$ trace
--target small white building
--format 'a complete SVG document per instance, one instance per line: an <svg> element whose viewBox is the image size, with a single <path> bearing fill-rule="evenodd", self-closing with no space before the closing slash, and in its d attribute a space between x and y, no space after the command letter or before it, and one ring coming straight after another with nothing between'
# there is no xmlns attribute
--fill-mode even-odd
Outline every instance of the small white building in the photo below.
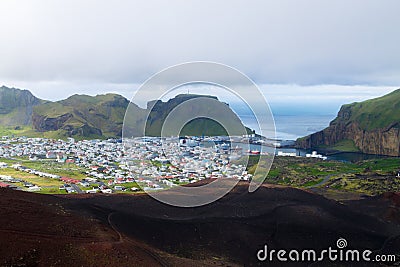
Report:
<svg viewBox="0 0 400 267"><path fill-rule="evenodd" d="M32 192L36 192L41 190L41 187L37 186L38 185L34 185L29 187L28 186L27 191Z"/></svg>
<svg viewBox="0 0 400 267"><path fill-rule="evenodd" d="M306 154L306 157L310 158L308 157L315 158L319 158L325 160L327 159L327 157L317 153L317 151L312 151L312 153L310 154Z"/></svg>
<svg viewBox="0 0 400 267"><path fill-rule="evenodd" d="M296 152L288 152L278 151L277 156L281 156L292 157L296 157Z"/></svg>

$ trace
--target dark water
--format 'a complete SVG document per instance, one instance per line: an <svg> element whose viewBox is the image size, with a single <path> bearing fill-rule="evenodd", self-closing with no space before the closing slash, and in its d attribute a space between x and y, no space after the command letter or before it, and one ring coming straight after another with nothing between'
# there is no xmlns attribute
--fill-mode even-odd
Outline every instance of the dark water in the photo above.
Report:
<svg viewBox="0 0 400 267"><path fill-rule="evenodd" d="M328 156L328 159L333 160L343 161L348 162L355 162L363 160L374 159L384 158L388 158L388 156L376 155L365 154L359 153L347 152L345 153L341 153L333 155Z"/></svg>
<svg viewBox="0 0 400 267"><path fill-rule="evenodd" d="M331 155L326 155L328 160L334 160L346 162L355 162L364 160L373 159L388 158L387 156L358 153L348 152L343 153L339 153ZM263 152L273 153L274 149L273 147L257 145L258 144L250 144L250 145L239 143L232 143L232 147L241 147L245 152L249 149L254 151L255 150ZM309 153L315 150L298 149L294 148L275 148L275 155L280 151L285 152L296 153L296 155L305 157ZM322 151L317 153L320 154L325 155Z"/></svg>
<svg viewBox="0 0 400 267"><path fill-rule="evenodd" d="M274 115L274 118L276 130L276 139L295 140L300 137L306 136L313 133L321 130L327 127L331 121L335 118L335 115ZM258 129L257 121L250 115L239 115L243 123L247 126L252 129Z"/></svg>
<svg viewBox="0 0 400 267"><path fill-rule="evenodd" d="M330 121L332 121L337 115L307 115L303 114L295 115L278 115L274 114L274 118L276 130L276 138L283 140L295 140L300 137L306 136L321 130L329 126ZM335 160L347 162L354 162L371 159L385 158L386 156L364 154L360 153L350 153L340 153L331 155L327 155L328 160ZM232 145L242 147L244 151L249 150L256 150L271 153L273 153L274 148L263 146L253 144L249 146L242 144L234 144ZM245 125L253 129L258 129L257 123L253 116L245 114L239 114L239 116ZM294 152L300 156L304 156L308 153L312 153L312 150L297 149L291 148L276 148L275 155L278 151L289 152ZM324 155L323 151L316 151L320 154Z"/></svg>
<svg viewBox="0 0 400 267"><path fill-rule="evenodd" d="M342 152L344 153L339 153L335 154L327 155L328 160L334 160L346 162L355 162L364 160L375 159L384 158L388 158L387 156L358 153L352 152ZM297 155L304 156L308 153L311 153L313 150L296 149L292 148L279 148L275 150L277 151L292 152L296 152ZM320 152L316 151L320 154L325 155L323 152Z"/></svg>

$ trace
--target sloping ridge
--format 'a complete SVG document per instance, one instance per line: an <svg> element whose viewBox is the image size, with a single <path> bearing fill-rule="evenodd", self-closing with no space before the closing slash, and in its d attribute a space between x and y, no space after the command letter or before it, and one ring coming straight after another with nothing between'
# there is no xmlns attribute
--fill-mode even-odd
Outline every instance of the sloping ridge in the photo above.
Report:
<svg viewBox="0 0 400 267"><path fill-rule="evenodd" d="M130 101L121 96L116 94L107 94L105 95L98 95L93 97L86 95L74 95L64 100L55 102L51 102L35 107L32 114L33 128L37 131L42 132L64 130L67 136L76 136L94 137L109 136L113 137L121 135L124 113Z"/></svg>
<svg viewBox="0 0 400 267"><path fill-rule="evenodd" d="M248 183L242 182L235 189L218 201L205 206L194 208L183 208L173 207L159 202L146 195L137 196L116 195L109 197L99 195L86 199L86 205L94 204L115 211L112 219L115 227L125 235L138 239L167 252L194 259L209 257L223 258L248 266L259 266L255 254L267 244L269 249L312 249L320 250L335 246L337 239L341 237L347 239L350 247L360 249L366 248L376 251L381 249L389 238L397 240L392 247L385 247L386 251L395 250L400 241L400 225L386 222L345 206L341 204L318 195L297 189L265 185L253 193L248 193ZM69 207L73 209L82 209L81 202L77 200L71 203Z"/></svg>
<svg viewBox="0 0 400 267"><path fill-rule="evenodd" d="M122 236L109 220L112 216L112 211L94 206L89 207L91 212L96 212L96 217L92 216L84 210L67 210L66 207L69 202L67 199L51 196L0 188L0 241L0 266L35 266L39 267L56 266L110 266L168 266L163 258L166 254L159 255L159 251L142 242ZM203 265L198 263L176 257L172 255L167 255L174 265L183 266L187 264L194 266ZM82 206L84 206L85 200L81 198Z"/></svg>
<svg viewBox="0 0 400 267"><path fill-rule="evenodd" d="M42 100L32 95L30 91L4 87L0 88L0 125L4 127L13 127L17 130L22 126L32 127L33 131L21 131L22 135L26 134L34 136L47 136L57 138L67 137L88 138L121 137L125 113L129 106L128 118L129 124L125 129L128 136L142 136L145 122L147 118L146 129L146 135L159 136L164 122L167 116L174 108L187 100L202 97L213 99L214 106L204 106L194 103L187 111L194 113L203 110L211 109L220 111L221 116L225 116L227 121L242 124L237 115L231 110L227 104L218 101L216 97L211 96L186 94L177 96L165 102L159 101L150 101L145 110L133 103L129 104L129 100L119 94L107 94L94 96L84 95L73 95L64 100L54 102ZM212 120L204 118L200 118L189 122L181 132L182 135L227 135L224 127ZM246 132L252 132L247 127ZM12 134L19 134L12 130Z"/></svg>
<svg viewBox="0 0 400 267"><path fill-rule="evenodd" d="M394 156L400 156L400 88L384 96L366 101L343 105L340 110L337 116L326 129L297 140L296 143L299 148L317 148L323 146L327 147L334 146L339 143L348 140L354 143L355 147L364 153Z"/></svg>
<svg viewBox="0 0 400 267"><path fill-rule="evenodd" d="M196 208L179 208L163 204L146 195L71 195L59 197L0 189L0 220L2 239L0 246L0 264L8 266L69 266L73 265L86 266L129 266L142 261L142 265L153 266L182 266L182 257L190 259L186 264L208 266L197 261L207 259L220 259L216 262L234 262L241 266L258 266L260 263L254 255L267 244L269 249L313 249L320 251L329 247L335 248L337 238L346 238L349 248L391 254L397 252L400 244L400 225L383 216L385 210L393 212L393 204L382 205L384 199L374 197L344 205L309 192L287 187L265 185L253 193L248 193L248 183L242 182L222 199L208 205ZM370 209L380 211L376 218L374 213L370 214ZM309 266L300 262L298 266Z"/></svg>
<svg viewBox="0 0 400 267"><path fill-rule="evenodd" d="M9 88L3 85L0 89L0 125L9 126L18 126L30 125L32 121L32 108L45 102L44 101L34 96L30 91L26 90L22 90L14 88Z"/></svg>

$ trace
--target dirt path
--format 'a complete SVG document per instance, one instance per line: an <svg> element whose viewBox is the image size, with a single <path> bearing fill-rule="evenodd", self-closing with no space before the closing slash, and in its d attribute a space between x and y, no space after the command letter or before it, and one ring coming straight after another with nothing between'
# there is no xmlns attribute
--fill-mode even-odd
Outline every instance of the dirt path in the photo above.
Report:
<svg viewBox="0 0 400 267"><path fill-rule="evenodd" d="M115 241L118 243L122 243L127 242L138 250L142 251L143 253L147 255L155 261L161 266L165 267L169 267L170 265L168 262L158 255L158 253L154 251L155 250L148 247L144 244L134 240L133 239L126 236L121 233L116 226L112 221L112 216L116 213L114 212L108 214L108 222L111 228L116 232L119 237L119 241Z"/></svg>

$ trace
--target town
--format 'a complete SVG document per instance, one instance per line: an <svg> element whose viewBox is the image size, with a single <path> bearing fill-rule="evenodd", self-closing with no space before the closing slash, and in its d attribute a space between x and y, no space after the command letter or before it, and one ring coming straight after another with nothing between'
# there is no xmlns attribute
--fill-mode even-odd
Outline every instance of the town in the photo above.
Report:
<svg viewBox="0 0 400 267"><path fill-rule="evenodd" d="M205 145L194 138L161 138L153 137L133 138L123 142L117 139L99 140L87 140L77 141L70 137L66 141L41 138L13 137L3 136L0 145L0 187L7 187L26 191L46 193L112 193L117 192L124 193L166 189L174 186L192 183L208 178L229 178L241 180L250 180L251 176L243 165L233 163L232 159L240 158L242 154L242 148L231 148L224 143Z"/></svg>

